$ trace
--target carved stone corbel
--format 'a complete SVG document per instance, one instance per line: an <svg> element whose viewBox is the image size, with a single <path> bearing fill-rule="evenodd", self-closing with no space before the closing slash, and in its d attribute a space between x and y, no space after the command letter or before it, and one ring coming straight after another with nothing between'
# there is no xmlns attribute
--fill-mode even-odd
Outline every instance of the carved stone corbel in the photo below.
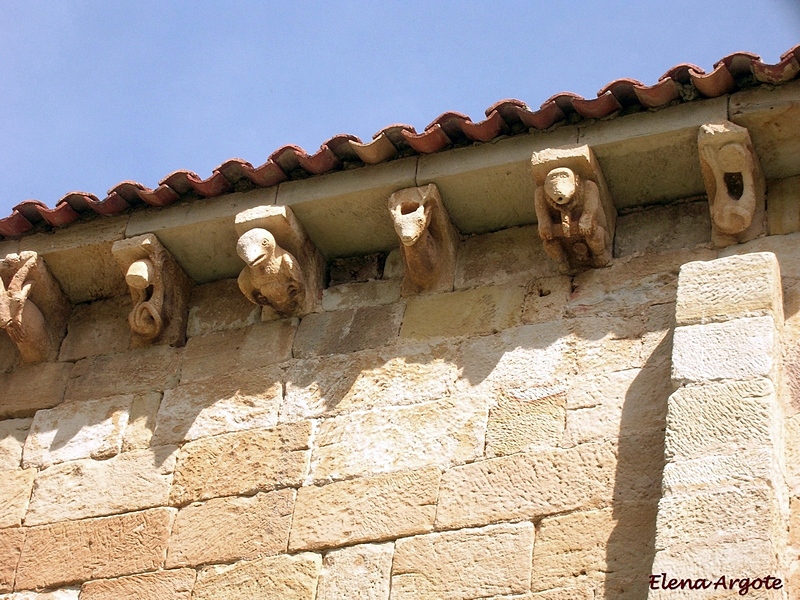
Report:
<svg viewBox="0 0 800 600"><path fill-rule="evenodd" d="M611 198L599 163L589 145L535 151L532 156L532 171L536 186L534 202L538 223L538 230L547 254L561 264L564 272L577 271L588 268L605 266L611 262L617 213Z"/></svg>
<svg viewBox="0 0 800 600"><path fill-rule="evenodd" d="M274 318L271 313L280 317L301 316L316 311L321 300L325 261L289 207L283 206L264 206L253 208L237 214L235 221L236 232L240 236L237 245L237 253L247 266L241 271L238 281L241 292L252 302L263 306L262 319Z"/></svg>
<svg viewBox="0 0 800 600"><path fill-rule="evenodd" d="M185 336L189 296L191 291L191 281L171 254L152 233L117 241L112 245L112 253L125 276L133 304L133 308L128 318L133 335L132 346L137 347L158 343L180 346L185 342Z"/></svg>
<svg viewBox="0 0 800 600"><path fill-rule="evenodd" d="M451 291L453 284L457 250L460 237L451 221L436 184L429 184L424 186L407 188L398 191L389 196L388 207L400 243L400 252L405 268L401 291L404 296L425 292Z"/></svg>
<svg viewBox="0 0 800 600"><path fill-rule="evenodd" d="M744 242L759 236L764 231L765 205L765 181L758 157L755 152L747 129L728 121L722 121L701 126L698 135L698 147L701 168L708 199L712 224L712 241L718 248Z"/></svg>
<svg viewBox="0 0 800 600"><path fill-rule="evenodd" d="M9 254L0 261L0 328L4 329L16 345L23 363L33 363L55 359L66 331L66 326L70 311L70 305L57 282L49 272L42 258L34 251L24 251L19 254Z"/></svg>

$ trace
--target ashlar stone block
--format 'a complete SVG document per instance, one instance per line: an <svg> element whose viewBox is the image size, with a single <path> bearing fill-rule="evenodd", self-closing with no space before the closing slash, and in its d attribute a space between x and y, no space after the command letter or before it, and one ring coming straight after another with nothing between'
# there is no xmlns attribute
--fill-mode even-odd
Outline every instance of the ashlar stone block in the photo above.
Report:
<svg viewBox="0 0 800 600"><path fill-rule="evenodd" d="M560 444L565 424L565 416L566 394L562 392L542 397L531 397L518 391L509 393L498 405L490 410L489 414L486 437L486 455L490 457L506 455L539 447L554 447Z"/></svg>
<svg viewBox="0 0 800 600"><path fill-rule="evenodd" d="M231 329L237 329L249 326L260 321L261 307L248 301L242 294L235 279L225 279L195 287L190 298L187 322L187 337L191 337Z"/></svg>
<svg viewBox="0 0 800 600"><path fill-rule="evenodd" d="M84 583L80 590L81 600L118 600L128 598L139 600L190 600L197 573L192 569L176 569L109 579L96 580Z"/></svg>
<svg viewBox="0 0 800 600"><path fill-rule="evenodd" d="M36 474L36 469L30 469L20 469L2 472L3 484L0 488L0 528L11 527L19 527L27 509L34 478Z"/></svg>
<svg viewBox="0 0 800 600"><path fill-rule="evenodd" d="M348 547L328 552L323 559L323 567L320 574L316 600L337 600L348 597L363 600L389 600L390 582L394 544L386 543L384 544L366 544Z"/></svg>
<svg viewBox="0 0 800 600"><path fill-rule="evenodd" d="M3 392L0 396L0 419L5 419L11 417L25 417L32 416L37 410L50 408L61 403L64 398L66 388L72 365L61 363L44 363L16 369L9 373L0 373L0 388Z"/></svg>
<svg viewBox="0 0 800 600"><path fill-rule="evenodd" d="M76 361L80 359L101 354L110 354L128 351L131 341L131 331L127 321L127 315L130 309L130 301L127 297L122 296L114 298L100 300L87 304L82 304L75 307L70 315L66 336L61 346L59 361Z"/></svg>
<svg viewBox="0 0 800 600"><path fill-rule="evenodd" d="M23 446L28 434L32 421L33 420L32 419L9 419L0 421L0 471L11 470L17 470L21 465Z"/></svg>

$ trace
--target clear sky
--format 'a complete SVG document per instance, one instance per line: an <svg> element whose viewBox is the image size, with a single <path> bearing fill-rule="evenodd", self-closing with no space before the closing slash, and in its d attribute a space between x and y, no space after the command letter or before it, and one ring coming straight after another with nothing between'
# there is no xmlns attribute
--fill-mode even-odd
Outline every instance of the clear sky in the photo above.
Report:
<svg viewBox="0 0 800 600"><path fill-rule="evenodd" d="M739 49L756 53L771 64L800 40L800 0L572 0L480 2L456 1L223 2L0 0L0 217L8 215L15 204L32 197L52 206L68 191L81 190L104 197L108 189L123 180L135 180L151 188L173 170L189 169L206 178L217 165L235 156L260 166L281 144L298 144L311 153L335 133L350 133L367 140L386 124L407 123L421 130L443 111L460 111L480 121L487 107L502 98L517 98L536 108L555 92L570 91L592 98L609 81L626 76L652 85L670 66L689 61L709 71L716 60Z"/></svg>

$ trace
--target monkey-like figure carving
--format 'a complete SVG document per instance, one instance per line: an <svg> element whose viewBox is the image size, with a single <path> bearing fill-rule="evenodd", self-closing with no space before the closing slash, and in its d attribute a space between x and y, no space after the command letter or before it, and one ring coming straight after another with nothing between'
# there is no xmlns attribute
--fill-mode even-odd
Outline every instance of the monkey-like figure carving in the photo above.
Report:
<svg viewBox="0 0 800 600"><path fill-rule="evenodd" d="M246 297L254 303L272 307L279 316L292 316L303 306L305 299L305 283L303 274L295 257L277 244L273 235L267 229L255 228L244 233L239 239L237 245L237 253L247 265L241 272L238 279L240 289Z"/></svg>
<svg viewBox="0 0 800 600"><path fill-rule="evenodd" d="M601 267L607 265L612 257L612 246L616 213L611 203L597 162L587 146L570 149L557 149L535 154L532 159L537 186L534 201L538 224L538 231L548 255L562 264L563 270L576 270L588 267Z"/></svg>
<svg viewBox="0 0 800 600"><path fill-rule="evenodd" d="M747 129L730 122L709 123L701 127L698 134L698 146L701 162L701 168L707 193L712 222L712 242L719 247L744 242L756 237L762 232L765 207L765 181Z"/></svg>
<svg viewBox="0 0 800 600"><path fill-rule="evenodd" d="M452 288L454 275L455 257L459 236L452 224L442 201L441 196L435 183L420 187L407 188L394 193L389 198L388 206L395 230L401 243L400 250L405 267L404 279L401 288L404 295L427 291L445 291Z"/></svg>
<svg viewBox="0 0 800 600"><path fill-rule="evenodd" d="M36 252L24 251L19 254L10 254L0 261L0 328L4 329L18 348L22 363L34 363L54 358L63 337L69 310L69 305L58 285L47 270L43 262ZM34 303L34 296L39 304Z"/></svg>

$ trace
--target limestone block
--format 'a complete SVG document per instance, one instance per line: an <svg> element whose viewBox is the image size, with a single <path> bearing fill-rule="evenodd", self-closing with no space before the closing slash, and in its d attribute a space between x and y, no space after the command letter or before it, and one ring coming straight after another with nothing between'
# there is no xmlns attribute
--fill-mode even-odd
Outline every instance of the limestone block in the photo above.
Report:
<svg viewBox="0 0 800 600"><path fill-rule="evenodd" d="M779 407L771 381L763 378L742 382L716 383L680 388L670 396L665 439L665 453L668 460L681 460L721 454L732 455L747 449L763 449L776 447L779 439L776 427L780 425Z"/></svg>
<svg viewBox="0 0 800 600"><path fill-rule="evenodd" d="M565 417L566 394L562 392L542 397L532 397L518 390L511 393L500 401L499 405L490 410L486 435L486 456L493 457L527 451L540 447L554 447L560 444L564 429Z"/></svg>
<svg viewBox="0 0 800 600"><path fill-rule="evenodd" d="M155 346L130 351L125 353L92 357L80 360L73 366L65 397L66 401L100 398L115 395L149 391L161 391L174 387L178 382L180 374L180 362L181 350L167 346Z"/></svg>
<svg viewBox="0 0 800 600"><path fill-rule="evenodd" d="M361 600L389 600L390 581L394 544L390 544L366 544L330 551L324 557L322 570L320 574L316 600L339 600L343 598L351 598Z"/></svg>
<svg viewBox="0 0 800 600"><path fill-rule="evenodd" d="M131 331L126 319L130 308L130 299L124 295L115 298L100 300L87 304L78 305L73 309L68 323L67 334L61 346L59 361L73 361L100 354L110 354L124 352L131 346Z"/></svg>
<svg viewBox="0 0 800 600"><path fill-rule="evenodd" d="M673 344L673 381L679 384L708 382L725 379L742 380L759 377L770 377L775 366L774 357L777 343L775 323L772 317L741 318L733 321L676 327Z"/></svg>
<svg viewBox="0 0 800 600"><path fill-rule="evenodd" d="M469 336L494 333L520 324L525 292L524 286L489 286L429 296L413 298L408 301L400 333L401 338L410 339Z"/></svg>
<svg viewBox="0 0 800 600"><path fill-rule="evenodd" d="M214 497L268 491L279 487L299 486L307 467L311 422L305 421L279 426L270 430L253 430L229 433L188 442L180 450L170 498L172 504L181 505Z"/></svg>
<svg viewBox="0 0 800 600"><path fill-rule="evenodd" d="M490 285L516 284L520 285L533 278L545 278L559 275L558 266L548 259L534 226L508 228L497 232L470 237L464 240L459 250L455 280L455 290Z"/></svg>
<svg viewBox="0 0 800 600"><path fill-rule="evenodd" d="M124 433L122 448L122 452L138 449L145 449L149 447L156 424L156 416L163 397L159 392L145 392L143 393L135 394L129 411L128 424Z"/></svg>
<svg viewBox="0 0 800 600"><path fill-rule="evenodd" d="M188 505L180 510L174 524L169 546L166 567L194 566L210 563L223 563L281 553L286 551L294 501L294 491L287 489L246 497L230 497L213 499L206 502Z"/></svg>
<svg viewBox="0 0 800 600"><path fill-rule="evenodd" d="M35 592L21 592L5 595L0 595L0 600L78 600L80 592L79 588L62 588L62 589L46 592L39 593Z"/></svg>
<svg viewBox="0 0 800 600"><path fill-rule="evenodd" d="M3 484L0 488L0 528L19 526L27 508L34 477L36 476L36 469L19 469L2 472Z"/></svg>
<svg viewBox="0 0 800 600"><path fill-rule="evenodd" d="M365 282L342 284L326 288L323 292L322 301L322 306L325 311L331 311L353 309L369 306L390 304L400 299L400 283L395 280L379 280Z"/></svg>
<svg viewBox="0 0 800 600"><path fill-rule="evenodd" d="M786 178L767 182L767 220L768 236L781 235L800 231L800 176Z"/></svg>
<svg viewBox="0 0 800 600"><path fill-rule="evenodd" d="M273 427L277 422L278 411L282 398L281 371L274 365L192 381L165 392L158 414L153 440L154 444L180 443L185 440L192 440L207 436L239 430Z"/></svg>
<svg viewBox="0 0 800 600"><path fill-rule="evenodd" d="M796 252L797 245L800 240L800 233L791 233L784 235L776 235L758 238L749 242L728 247L719 251L721 257L754 253L769 252L775 254L779 264L782 277L796 279L800 278L800 254Z"/></svg>
<svg viewBox="0 0 800 600"><path fill-rule="evenodd" d="M772 316L779 324L783 319L783 302L779 264L774 254L761 252L727 257L708 262L690 262L681 267L676 307L676 324L680 326L731 320L745 317Z"/></svg>
<svg viewBox="0 0 800 600"><path fill-rule="evenodd" d="M3 392L0 396L0 419L32 416L37 410L50 408L59 404L63 401L72 365L59 363L44 363L16 369L9 373L0 373L0 388Z"/></svg>
<svg viewBox="0 0 800 600"><path fill-rule="evenodd" d="M618 217L614 245L614 257L663 253L684 249L691 249L700 245L709 244L711 240L711 224L707 201L696 201L665 205L648 206Z"/></svg>
<svg viewBox="0 0 800 600"><path fill-rule="evenodd" d="M403 317L404 304L393 304L384 306L373 306L347 310L306 315L301 322L296 335L293 352L296 358L308 358L319 355L334 354L343 354L365 349L374 348L392 343L397 337Z"/></svg>
<svg viewBox="0 0 800 600"><path fill-rule="evenodd" d="M25 522L28 526L107 515L143 509L167 504L177 448L173 446L162 446L151 449L126 452L108 460L98 461L88 459L72 461L56 465L40 471L36 479Z"/></svg>
<svg viewBox="0 0 800 600"><path fill-rule="evenodd" d="M660 491L660 472L663 461L660 449L640 448L635 464L617 463L617 447L612 442L593 442L567 449L541 450L529 454L523 453L486 460L452 468L443 475L440 490L436 524L437 530L473 526L507 520L534 519L551 514L580 509L585 510L607 506L613 496L636 501L657 498ZM625 476L635 481L622 481ZM631 470L624 474L623 467Z"/></svg>
<svg viewBox="0 0 800 600"><path fill-rule="evenodd" d="M197 573L192 569L176 569L110 579L97 580L84 583L80 591L82 600L118 600L128 598L134 598L138 600L190 600Z"/></svg>
<svg viewBox="0 0 800 600"><path fill-rule="evenodd" d="M289 544L290 550L317 550L322 548L342 546L367 541L381 541L431 531L433 527L440 476L440 472L436 467L421 470L388 474L370 478L360 478L320 486L307 486L299 488Z"/></svg>
<svg viewBox="0 0 800 600"><path fill-rule="evenodd" d="M16 589L28 589L54 587L66 583L101 578L109 578L159 569L163 566L174 509L157 508L116 516L80 520L28 528L17 571L15 585Z"/></svg>
<svg viewBox="0 0 800 600"><path fill-rule="evenodd" d="M483 453L488 407L485 399L463 396L458 396L444 400L403 407L391 407L364 412L352 413L324 420L319 424L311 457L309 480L317 483L346 479L352 477L412 469L435 465L444 468L473 460Z"/></svg>
<svg viewBox="0 0 800 600"><path fill-rule="evenodd" d="M284 320L267 323L258 323L243 329L223 331L193 337L187 342L181 368L181 383L252 369L285 361L292 357L292 346L297 326L294 320Z"/></svg>
<svg viewBox="0 0 800 600"><path fill-rule="evenodd" d="M572 281L570 277L564 276L553 276L555 277L537 278L529 281L526 287L521 323L526 324L543 323L561 318L571 294L572 290Z"/></svg>
<svg viewBox="0 0 800 600"><path fill-rule="evenodd" d="M642 318L610 317L597 316L568 319L566 325L570 332L576 369L580 373L601 373L642 367L644 363L642 356L643 346L644 323Z"/></svg>
<svg viewBox="0 0 800 600"><path fill-rule="evenodd" d="M315 600L317 581L321 568L322 560L318 554L303 553L291 556L285 555L266 557L251 561L243 561L232 564L206 568L199 573L193 595L193 600L250 600L256 598L272 598L284 600Z"/></svg>
<svg viewBox="0 0 800 600"><path fill-rule="evenodd" d="M295 361L286 374L285 396L280 415L281 422L367 410L389 406L398 406L442 399L452 394L459 374L458 365L447 356L447 347L433 345L420 344L398 348L396 345L386 349L368 350L345 355L333 355L312 359Z"/></svg>
<svg viewBox="0 0 800 600"><path fill-rule="evenodd" d="M533 556L532 591L537 592L554 588L579 587L606 579L608 575L619 577L624 575L639 579L646 589L647 578L654 553L653 538L656 522L656 502L644 503L624 503L598 510L577 512L542 519L538 529Z"/></svg>
<svg viewBox="0 0 800 600"><path fill-rule="evenodd" d="M16 470L21 466L22 452L24 443L31 425L32 419L9 419L0 421L0 471L11 470Z"/></svg>
<svg viewBox="0 0 800 600"><path fill-rule="evenodd" d="M34 466L42 468L65 461L91 457L99 459L111 457L121 452L122 439L128 420L129 412L133 399L133 395L127 395L83 402L68 402L51 409L41 410L35 414L23 451L23 467Z"/></svg>
<svg viewBox="0 0 800 600"><path fill-rule="evenodd" d="M8 592L12 591L14 584L15 573L23 547L26 533L24 529L20 528L7 528L5 529L0 529L0 592Z"/></svg>
<svg viewBox="0 0 800 600"><path fill-rule="evenodd" d="M692 493L734 487L744 482L761 481L773 486L780 485L782 477L773 450L763 449L742 449L731 455L713 455L684 460L673 460L665 464L662 482L662 491L664 496L675 495L684 495Z"/></svg>
<svg viewBox="0 0 800 600"><path fill-rule="evenodd" d="M442 600L485 597L493 595L523 593L529 590L531 574L531 560L534 538L534 529L531 523L494 525L478 529L428 534L400 540L396 544L392 573L391 600L427 598L438 598Z"/></svg>
<svg viewBox="0 0 800 600"><path fill-rule="evenodd" d="M260 320L261 311L260 307L248 301L242 294L235 279L225 279L194 287L189 303L189 309L187 321L187 337L191 337L225 330L242 328L252 325Z"/></svg>

